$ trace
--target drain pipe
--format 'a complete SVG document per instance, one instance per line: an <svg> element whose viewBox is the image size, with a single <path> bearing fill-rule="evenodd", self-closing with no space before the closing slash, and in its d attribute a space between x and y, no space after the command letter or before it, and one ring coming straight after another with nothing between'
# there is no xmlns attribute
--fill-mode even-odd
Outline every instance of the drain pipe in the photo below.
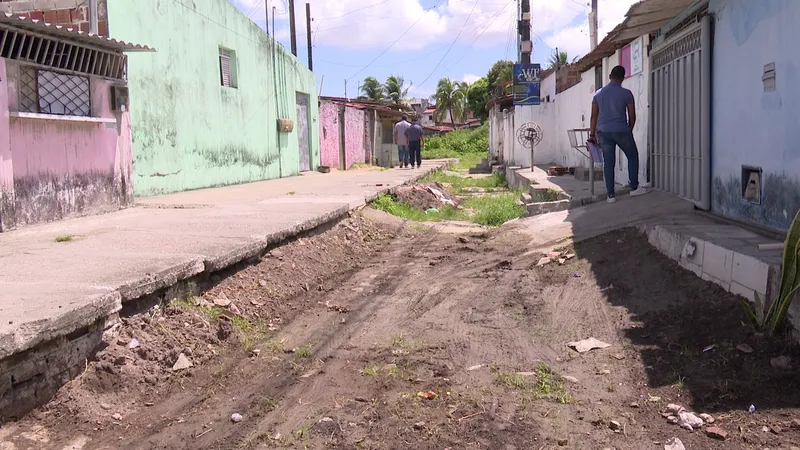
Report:
<svg viewBox="0 0 800 450"><path fill-rule="evenodd" d="M98 0L89 0L89 9L90 29L90 33L97 35L98 33Z"/></svg>
<svg viewBox="0 0 800 450"><path fill-rule="evenodd" d="M700 119L701 133L702 182L701 189L701 200L697 206L702 209L707 211L711 209L712 168L711 161L712 153L711 149L712 141L711 105L712 95L712 34L711 17L708 13L702 17L702 30L701 35L702 42L701 71L702 75L701 82L701 115Z"/></svg>

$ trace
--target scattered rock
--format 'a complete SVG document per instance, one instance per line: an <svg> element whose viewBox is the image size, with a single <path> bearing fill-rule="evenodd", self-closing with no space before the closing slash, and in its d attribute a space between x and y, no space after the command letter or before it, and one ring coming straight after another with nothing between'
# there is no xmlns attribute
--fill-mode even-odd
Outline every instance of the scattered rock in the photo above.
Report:
<svg viewBox="0 0 800 450"><path fill-rule="evenodd" d="M274 249L269 253L272 257L279 258L280 258L284 256L284 252L279 249Z"/></svg>
<svg viewBox="0 0 800 450"><path fill-rule="evenodd" d="M479 364L467 368L466 370L468 371L472 371L477 370L485 366L483 365L485 364Z"/></svg>
<svg viewBox="0 0 800 450"><path fill-rule="evenodd" d="M780 426L776 425L772 425L768 428L775 434L778 434L782 432L782 430Z"/></svg>
<svg viewBox="0 0 800 450"><path fill-rule="evenodd" d="M713 424L715 421L714 417L709 414L705 413L702 413L698 416L707 424Z"/></svg>
<svg viewBox="0 0 800 450"><path fill-rule="evenodd" d="M622 426L620 422L616 421L611 421L609 425L609 427L612 431L616 432L620 432L622 430Z"/></svg>
<svg viewBox="0 0 800 450"><path fill-rule="evenodd" d="M715 439L722 440L726 440L728 435L729 434L719 427L710 427L705 430L707 436Z"/></svg>
<svg viewBox="0 0 800 450"><path fill-rule="evenodd" d="M682 428L692 431L703 427L705 423L701 418L690 412L683 411L678 414L679 424Z"/></svg>
<svg viewBox="0 0 800 450"><path fill-rule="evenodd" d="M428 391L426 392L418 392L418 396L426 399L429 400L435 399L438 395L434 392L432 391Z"/></svg>
<svg viewBox="0 0 800 450"><path fill-rule="evenodd" d="M563 376L562 378L567 381L574 384L578 384L579 382L580 381L576 378L572 376Z"/></svg>
<svg viewBox="0 0 800 450"><path fill-rule="evenodd" d="M355 397L354 400L358 402L367 403L369 400L364 397Z"/></svg>
<svg viewBox="0 0 800 450"><path fill-rule="evenodd" d="M231 416L231 421L235 423L238 423L242 421L243 420L243 416L241 414L237 413L233 413Z"/></svg>
<svg viewBox="0 0 800 450"><path fill-rule="evenodd" d="M469 241L466 237L462 236L458 238L458 240L459 242L464 244L469 243Z"/></svg>
<svg viewBox="0 0 800 450"><path fill-rule="evenodd" d="M776 369L781 370L789 370L791 367L791 358L786 356L779 356L781 357L772 358L770 361L771 366Z"/></svg>
<svg viewBox="0 0 800 450"><path fill-rule="evenodd" d="M641 406L636 402L632 402L630 405L631 408L638 408Z"/></svg>
<svg viewBox="0 0 800 450"><path fill-rule="evenodd" d="M184 353L180 353L177 359L172 368L173 371L177 371L187 369L193 366L193 363L189 359Z"/></svg>
<svg viewBox="0 0 800 450"><path fill-rule="evenodd" d="M551 263L552 261L552 259L548 257L542 257L537 263L536 267L542 267Z"/></svg>
<svg viewBox="0 0 800 450"><path fill-rule="evenodd" d="M258 357L260 355L261 351L260 349L254 349L250 352L254 355L252 356Z"/></svg>
<svg viewBox="0 0 800 450"><path fill-rule="evenodd" d="M134 338L130 340L131 341L127 344L127 348L132 349L138 348L140 344L139 341L135 338Z"/></svg>
<svg viewBox="0 0 800 450"><path fill-rule="evenodd" d="M685 410L684 409L681 405L673 404L668 404L665 410L665 412L671 413L669 414L672 415L677 415L681 412Z"/></svg>
<svg viewBox="0 0 800 450"><path fill-rule="evenodd" d="M664 450L685 450L685 447L681 441L681 440L676 437L665 442L664 446Z"/></svg>
<svg viewBox="0 0 800 450"><path fill-rule="evenodd" d="M668 423L673 424L678 424L679 420L677 416L669 415L667 418Z"/></svg>
<svg viewBox="0 0 800 450"><path fill-rule="evenodd" d="M736 349L741 352L747 354L753 353L753 349L750 345L746 344L743 343L736 346Z"/></svg>
<svg viewBox="0 0 800 450"><path fill-rule="evenodd" d="M592 350L597 349L604 349L612 346L604 342L600 341L593 337L579 341L573 342L568 343L567 346L575 350L579 353L585 353Z"/></svg>
<svg viewBox="0 0 800 450"><path fill-rule="evenodd" d="M568 439L558 439L557 442L559 446L564 447L568 445Z"/></svg>
<svg viewBox="0 0 800 450"><path fill-rule="evenodd" d="M332 418L328 417L322 417L319 422L321 423L328 422L332 422L333 420Z"/></svg>
<svg viewBox="0 0 800 450"><path fill-rule="evenodd" d="M112 418L116 421L121 421L122 419L122 415L119 413L114 413L112 416Z"/></svg>
<svg viewBox="0 0 800 450"><path fill-rule="evenodd" d="M232 302L231 300L227 298L226 294L223 292L221 292L218 297L213 300L214 305L222 307L228 307Z"/></svg>
<svg viewBox="0 0 800 450"><path fill-rule="evenodd" d="M800 419L793 419L791 422L791 427L795 429L800 429Z"/></svg>
<svg viewBox="0 0 800 450"><path fill-rule="evenodd" d="M417 422L413 425L414 429L419 430L421 430L425 428L426 423L424 421L420 421L418 422Z"/></svg>
<svg viewBox="0 0 800 450"><path fill-rule="evenodd" d="M101 403L100 406L100 407L105 410L109 410L113 407L109 404L105 403Z"/></svg>
<svg viewBox="0 0 800 450"><path fill-rule="evenodd" d="M614 358L618 360L624 360L626 355L619 353L614 355Z"/></svg>
<svg viewBox="0 0 800 450"><path fill-rule="evenodd" d="M264 279L260 280L259 279L258 284L262 287L266 287L267 285L267 284L266 280L262 280Z"/></svg>
<svg viewBox="0 0 800 450"><path fill-rule="evenodd" d="M607 375L611 374L611 371L607 369L602 369L604 370L598 370L597 373L599 375Z"/></svg>

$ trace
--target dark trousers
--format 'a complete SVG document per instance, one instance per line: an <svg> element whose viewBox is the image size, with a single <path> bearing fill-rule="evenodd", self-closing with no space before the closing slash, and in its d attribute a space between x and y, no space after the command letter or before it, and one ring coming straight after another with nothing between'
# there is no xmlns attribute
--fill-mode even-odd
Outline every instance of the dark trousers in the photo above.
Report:
<svg viewBox="0 0 800 450"><path fill-rule="evenodd" d="M615 181L616 147L618 146L628 159L628 165L629 185L632 190L636 190L639 184L638 179L639 162L638 149L632 131L627 132L598 132L598 137L603 150L604 168L604 177L609 198L615 196Z"/></svg>
<svg viewBox="0 0 800 450"><path fill-rule="evenodd" d="M421 160L422 162L421 153L421 141L417 140L418 141L410 141L409 144L410 158L410 162L412 166L416 163L417 167L421 166Z"/></svg>

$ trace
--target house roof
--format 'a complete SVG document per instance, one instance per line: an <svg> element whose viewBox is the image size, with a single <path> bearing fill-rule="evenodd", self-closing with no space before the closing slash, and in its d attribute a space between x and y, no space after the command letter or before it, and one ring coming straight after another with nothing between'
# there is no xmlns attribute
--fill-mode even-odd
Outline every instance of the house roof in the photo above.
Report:
<svg viewBox="0 0 800 450"><path fill-rule="evenodd" d="M618 49L623 47L639 36L648 35L660 29L683 11L687 7L695 0L642 0L631 6L623 22L619 24L600 42L596 48L575 63L578 70L584 72L600 63L602 59L615 53Z"/></svg>
<svg viewBox="0 0 800 450"><path fill-rule="evenodd" d="M394 116L399 117L403 115L410 115L415 112L402 110L400 106L385 102L370 100L354 100L338 97L319 96L319 100L347 106L363 110L367 109L374 110L383 116Z"/></svg>
<svg viewBox="0 0 800 450"><path fill-rule="evenodd" d="M424 114L430 114L436 112L436 108L429 108L424 111Z"/></svg>
<svg viewBox="0 0 800 450"><path fill-rule="evenodd" d="M36 33L50 37L59 38L86 45L93 46L107 50L111 50L120 52L127 51L156 51L147 45L135 44L96 34L81 31L77 29L48 23L40 20L32 19L13 14L4 13L0 15L0 27L15 28L19 30Z"/></svg>

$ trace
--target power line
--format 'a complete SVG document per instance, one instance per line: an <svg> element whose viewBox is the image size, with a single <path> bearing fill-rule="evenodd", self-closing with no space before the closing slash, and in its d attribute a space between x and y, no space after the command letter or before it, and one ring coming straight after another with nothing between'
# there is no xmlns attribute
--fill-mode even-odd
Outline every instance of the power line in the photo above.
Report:
<svg viewBox="0 0 800 450"><path fill-rule="evenodd" d="M391 0L384 0L384 1L363 7L352 10L346 13L339 16L325 17L320 19L320 21L327 20L336 19L340 18L345 17L354 13L387 3Z"/></svg>
<svg viewBox="0 0 800 450"><path fill-rule="evenodd" d="M439 52L446 49L448 47L443 47L429 53L413 58L407 60L395 62L388 64L374 65L371 67L391 67L396 65L414 61L421 59ZM347 67L354 67L361 68L366 66L354 64L345 64L336 62L317 59L319 61L335 65Z"/></svg>
<svg viewBox="0 0 800 450"><path fill-rule="evenodd" d="M441 2L441 0L438 0L434 7L426 11L408 28L388 47L372 60L372 61L348 78L348 80L354 79L358 74L362 73L365 69L369 67L382 56L387 52L409 32L419 22L431 11L437 7Z"/></svg>
<svg viewBox="0 0 800 450"><path fill-rule="evenodd" d="M470 14L465 21L456 37L452 43L443 57L442 57L433 70L423 82L418 85L418 87L422 87L430 78L433 74L439 67L459 38L465 27L472 15L472 14L477 6L479 0L476 0L470 13Z"/></svg>

